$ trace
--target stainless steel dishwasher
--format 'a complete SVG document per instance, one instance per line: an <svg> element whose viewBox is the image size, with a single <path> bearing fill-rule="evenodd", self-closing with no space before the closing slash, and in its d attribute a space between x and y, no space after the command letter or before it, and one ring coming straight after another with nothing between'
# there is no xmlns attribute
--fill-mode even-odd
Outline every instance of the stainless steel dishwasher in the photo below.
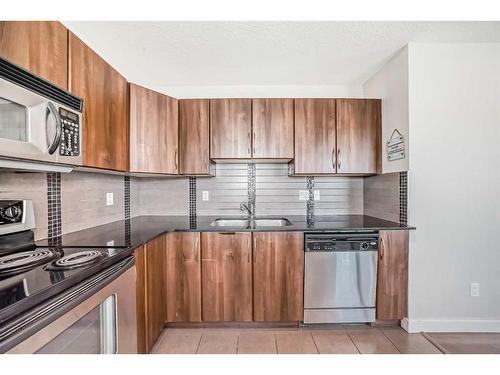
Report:
<svg viewBox="0 0 500 375"><path fill-rule="evenodd" d="M378 232L368 233L313 233L305 235L305 275L304 298L304 323L350 323L371 322L375 321L375 312L378 248Z"/></svg>

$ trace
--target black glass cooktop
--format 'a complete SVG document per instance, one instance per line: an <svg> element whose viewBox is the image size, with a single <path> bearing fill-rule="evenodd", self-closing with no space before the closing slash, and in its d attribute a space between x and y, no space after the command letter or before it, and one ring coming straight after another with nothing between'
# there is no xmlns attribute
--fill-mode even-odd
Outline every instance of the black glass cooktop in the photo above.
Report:
<svg viewBox="0 0 500 375"><path fill-rule="evenodd" d="M0 256L0 324L51 297L82 281L96 273L132 254L129 248L62 248L52 247L42 248L33 246L33 248Z"/></svg>

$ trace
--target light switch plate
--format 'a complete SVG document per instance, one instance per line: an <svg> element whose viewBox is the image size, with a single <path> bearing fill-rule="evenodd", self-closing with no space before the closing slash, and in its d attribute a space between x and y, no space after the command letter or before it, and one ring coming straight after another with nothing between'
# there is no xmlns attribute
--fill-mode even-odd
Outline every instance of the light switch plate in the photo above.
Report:
<svg viewBox="0 0 500 375"><path fill-rule="evenodd" d="M209 191L202 191L202 200L205 201L209 201Z"/></svg>
<svg viewBox="0 0 500 375"><path fill-rule="evenodd" d="M106 204L107 206L111 206L115 203L113 203L114 197L112 192L108 192L110 193L106 193Z"/></svg>
<svg viewBox="0 0 500 375"><path fill-rule="evenodd" d="M480 293L480 284L476 282L471 282L470 287L470 293L471 297L478 297Z"/></svg>
<svg viewBox="0 0 500 375"><path fill-rule="evenodd" d="M314 201L319 201L320 199L320 191L318 190L314 190Z"/></svg>
<svg viewBox="0 0 500 375"><path fill-rule="evenodd" d="M299 200L301 201L305 201L309 200L309 191L307 190L299 190Z"/></svg>

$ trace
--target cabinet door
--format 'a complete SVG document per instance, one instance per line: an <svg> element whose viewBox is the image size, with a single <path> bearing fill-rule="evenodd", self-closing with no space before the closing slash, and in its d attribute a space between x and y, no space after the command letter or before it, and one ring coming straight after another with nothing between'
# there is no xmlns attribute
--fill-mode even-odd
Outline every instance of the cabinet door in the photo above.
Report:
<svg viewBox="0 0 500 375"><path fill-rule="evenodd" d="M336 172L335 153L336 138L335 123L335 100L331 99L295 99L295 159L294 161L296 174L330 174Z"/></svg>
<svg viewBox="0 0 500 375"><path fill-rule="evenodd" d="M379 244L378 274L377 279L377 292L376 311L377 319L385 320L392 320L401 319L407 316L408 265L408 231L404 230L396 230L394 231L380 231Z"/></svg>
<svg viewBox="0 0 500 375"><path fill-rule="evenodd" d="M251 158L251 99L216 99L210 101L210 157L218 159L232 159L243 158L247 159Z"/></svg>
<svg viewBox="0 0 500 375"><path fill-rule="evenodd" d="M151 350L162 331L166 321L166 304L165 281L165 261L166 247L165 236L160 236L146 244L145 248L146 274L146 298L147 334L148 352Z"/></svg>
<svg viewBox="0 0 500 375"><path fill-rule="evenodd" d="M144 246L135 250L135 255L137 275L137 286L136 290L137 300L137 325L138 353L147 353L151 350L162 331L166 320L165 266L165 236L161 236L149 242Z"/></svg>
<svg viewBox="0 0 500 375"><path fill-rule="evenodd" d="M74 35L70 33L70 91L84 100L83 126L83 165L89 167L124 171L128 170L128 127L127 92L128 85L126 80L100 57Z"/></svg>
<svg viewBox="0 0 500 375"><path fill-rule="evenodd" d="M5 59L49 81L62 89L67 90L68 86L68 31L61 23L53 21L0 21L0 56Z"/></svg>
<svg viewBox="0 0 500 375"><path fill-rule="evenodd" d="M303 284L304 252L303 233L297 232L254 232L253 263L254 309L254 321L303 321Z"/></svg>
<svg viewBox="0 0 500 375"><path fill-rule="evenodd" d="M293 159L294 155L294 148L293 144L294 138L293 103L293 99L254 99L252 102L252 118L253 138L252 136L253 152L252 157L260 159Z"/></svg>
<svg viewBox="0 0 500 375"><path fill-rule="evenodd" d="M202 301L203 321L252 321L252 288L251 233L219 233L203 232L202 237Z"/></svg>
<svg viewBox="0 0 500 375"><path fill-rule="evenodd" d="M191 175L210 175L209 138L209 101L201 99L179 100L179 156L180 174Z"/></svg>
<svg viewBox="0 0 500 375"><path fill-rule="evenodd" d="M136 311L137 317L137 348L139 354L143 354L148 353L147 326L146 303L146 273L145 246L143 246L134 250L136 270L136 303L137 307Z"/></svg>
<svg viewBox="0 0 500 375"><path fill-rule="evenodd" d="M177 100L137 85L130 84L130 155L130 172L137 172L173 174L178 174L178 111Z"/></svg>
<svg viewBox="0 0 500 375"><path fill-rule="evenodd" d="M378 99L337 99L337 173L376 174L380 169L381 155L381 101Z"/></svg>
<svg viewBox="0 0 500 375"><path fill-rule="evenodd" d="M200 255L200 233L186 232L176 232L167 235L166 276L167 316L167 322L175 322L179 321L190 322L197 322L201 321L201 278Z"/></svg>

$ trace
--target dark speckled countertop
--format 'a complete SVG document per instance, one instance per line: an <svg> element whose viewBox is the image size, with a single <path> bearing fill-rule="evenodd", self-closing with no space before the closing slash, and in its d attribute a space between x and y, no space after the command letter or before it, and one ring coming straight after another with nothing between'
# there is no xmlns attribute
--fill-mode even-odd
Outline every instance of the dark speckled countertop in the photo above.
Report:
<svg viewBox="0 0 500 375"><path fill-rule="evenodd" d="M416 228L402 224L364 215L339 215L337 216L315 216L314 223L308 223L305 216L289 216L285 217L292 223L288 226L277 227L242 228L228 227L215 227L210 224L218 217L212 216L197 216L195 220L190 220L190 216L143 216L135 217L129 220L122 220L66 234L58 238L50 240L41 240L35 243L40 246L93 247L125 247L136 248L162 234L175 231L212 232L258 231L290 231L313 232L358 231L397 230L407 230ZM265 216L258 216L262 218L270 218Z"/></svg>

